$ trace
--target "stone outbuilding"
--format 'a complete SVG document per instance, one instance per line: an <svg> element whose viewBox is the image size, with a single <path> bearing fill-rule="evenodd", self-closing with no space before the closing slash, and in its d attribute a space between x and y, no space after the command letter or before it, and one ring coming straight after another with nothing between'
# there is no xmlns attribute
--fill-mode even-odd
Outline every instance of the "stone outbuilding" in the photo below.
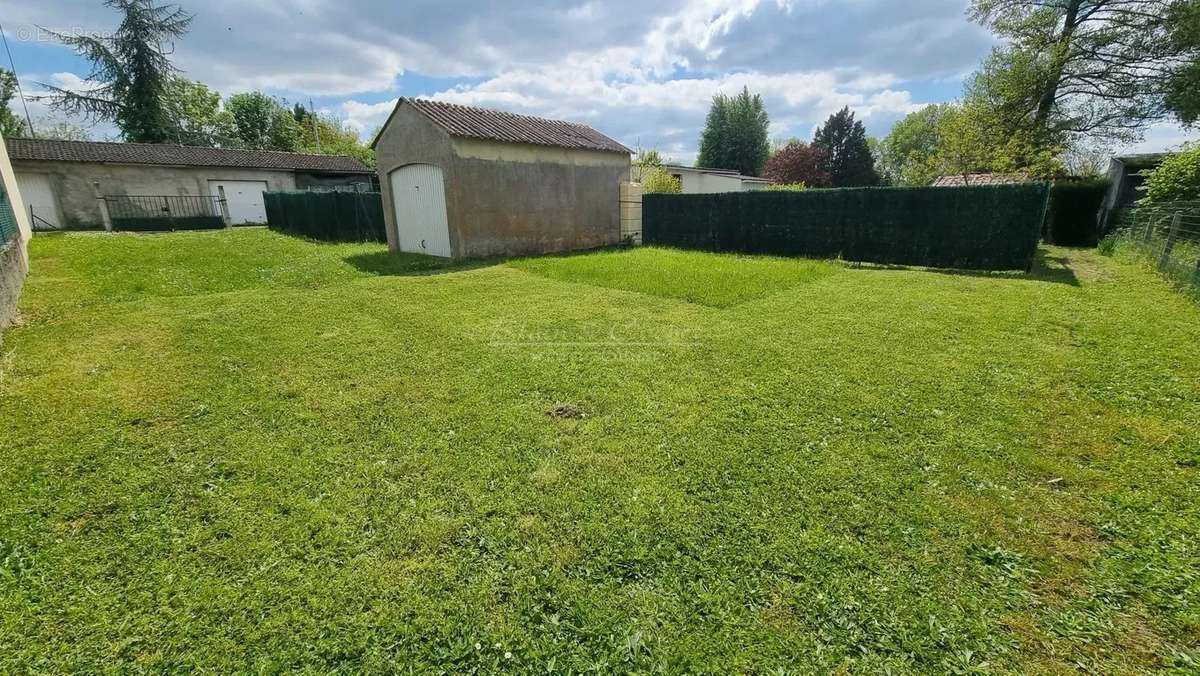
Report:
<svg viewBox="0 0 1200 676"><path fill-rule="evenodd" d="M205 212L216 210L217 199L224 202L232 225L266 223L263 191L346 189L372 190L374 171L352 157L283 152L173 145L10 138L5 143L34 230L99 229L110 227L108 212L116 207L150 202L146 198L173 198L169 203L182 202L190 209Z"/></svg>
<svg viewBox="0 0 1200 676"><path fill-rule="evenodd" d="M585 125L426 100L401 98L374 142L390 249L456 258L534 254L600 247L621 242L621 185L630 180L631 149Z"/></svg>
<svg viewBox="0 0 1200 676"><path fill-rule="evenodd" d="M1141 190L1146 178L1146 174L1160 166L1172 153L1150 153L1119 156L1111 158L1107 176L1110 181L1110 186L1101 207L1101 233L1108 233L1112 228L1116 212L1133 207L1137 201L1146 196Z"/></svg>

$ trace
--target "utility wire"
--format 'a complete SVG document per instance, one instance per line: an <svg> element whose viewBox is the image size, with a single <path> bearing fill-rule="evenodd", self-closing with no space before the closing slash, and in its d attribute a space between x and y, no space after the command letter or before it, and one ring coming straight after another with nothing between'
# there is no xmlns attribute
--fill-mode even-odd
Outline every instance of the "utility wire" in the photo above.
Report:
<svg viewBox="0 0 1200 676"><path fill-rule="evenodd" d="M2 25L0 25L0 37L3 41L4 47L10 62L10 68L13 73L17 88L27 120L28 125L31 138L37 138L25 98L20 84L15 65Z"/></svg>

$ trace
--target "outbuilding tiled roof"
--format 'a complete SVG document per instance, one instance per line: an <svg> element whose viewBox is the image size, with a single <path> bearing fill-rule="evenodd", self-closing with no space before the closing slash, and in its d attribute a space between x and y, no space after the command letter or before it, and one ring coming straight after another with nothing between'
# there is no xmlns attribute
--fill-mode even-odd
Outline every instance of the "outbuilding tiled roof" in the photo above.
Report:
<svg viewBox="0 0 1200 676"><path fill-rule="evenodd" d="M949 175L940 177L933 182L933 187L950 187L1015 184L1031 182L1029 175L1022 173L976 173L963 175Z"/></svg>
<svg viewBox="0 0 1200 676"><path fill-rule="evenodd" d="M272 151L231 149L163 144L123 143L18 138L10 138L5 140L10 160L32 160L180 166L243 168L321 172L372 174L372 170L352 157L335 155L318 155Z"/></svg>
<svg viewBox="0 0 1200 676"><path fill-rule="evenodd" d="M402 98L397 105L411 105L452 136L576 149L586 149L633 154L630 149L586 125L422 99Z"/></svg>

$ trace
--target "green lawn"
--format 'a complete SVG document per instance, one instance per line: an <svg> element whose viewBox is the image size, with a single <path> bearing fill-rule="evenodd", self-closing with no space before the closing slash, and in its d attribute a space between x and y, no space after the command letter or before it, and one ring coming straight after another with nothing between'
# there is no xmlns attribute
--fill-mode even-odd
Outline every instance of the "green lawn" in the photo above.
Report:
<svg viewBox="0 0 1200 676"><path fill-rule="evenodd" d="M134 671L691 672L1137 672L1200 667L1200 308L1138 264L1082 251L1047 249L1033 275L960 274L643 249L454 267L424 258L390 256L378 245L328 245L247 230L169 235L85 235L36 237L21 326L5 333L0 351L0 672Z"/></svg>

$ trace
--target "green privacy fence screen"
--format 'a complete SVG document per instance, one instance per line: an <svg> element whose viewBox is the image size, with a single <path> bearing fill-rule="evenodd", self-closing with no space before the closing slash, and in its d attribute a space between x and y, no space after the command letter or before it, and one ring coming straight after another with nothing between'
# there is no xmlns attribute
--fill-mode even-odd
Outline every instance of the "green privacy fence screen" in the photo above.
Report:
<svg viewBox="0 0 1200 676"><path fill-rule="evenodd" d="M269 229L303 236L318 240L352 242L373 241L382 242L386 240L381 194L376 192L279 192L264 194Z"/></svg>
<svg viewBox="0 0 1200 676"><path fill-rule="evenodd" d="M18 237L19 232L13 208L6 191L2 183L0 183L0 246L4 245Z"/></svg>
<svg viewBox="0 0 1200 676"><path fill-rule="evenodd" d="M1101 206L1111 182L1107 179L1057 180L1051 189L1042 238L1048 243L1065 246L1095 247L1099 240L1099 222Z"/></svg>
<svg viewBox="0 0 1200 676"><path fill-rule="evenodd" d="M809 257L840 257L848 260L889 264L988 270L1026 270L1031 267L1037 248L1047 200L1047 185L1035 184L941 188L866 188L780 192L759 192L683 195L649 194L643 198L643 241L647 244L707 250Z"/></svg>

